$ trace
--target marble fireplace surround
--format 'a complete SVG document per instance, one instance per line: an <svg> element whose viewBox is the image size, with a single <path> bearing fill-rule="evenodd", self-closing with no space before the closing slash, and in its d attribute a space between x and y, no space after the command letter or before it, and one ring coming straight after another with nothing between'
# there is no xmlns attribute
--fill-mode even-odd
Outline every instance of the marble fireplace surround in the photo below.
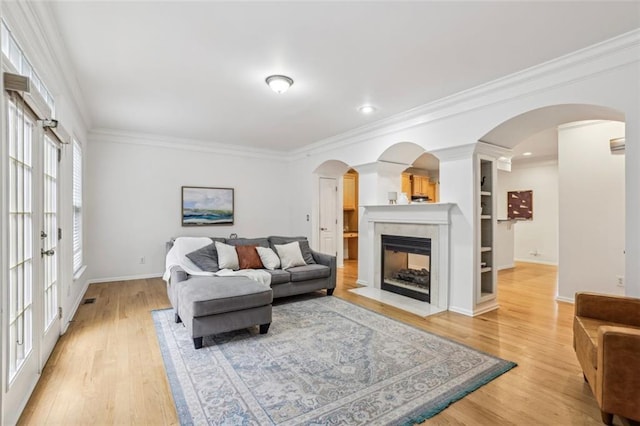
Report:
<svg viewBox="0 0 640 426"><path fill-rule="evenodd" d="M431 287L431 304L442 310L448 310L449 280L449 239L450 211L454 204L448 203L427 203L425 204L390 205L375 205L365 206L361 224L360 233L361 254L367 260L359 271L359 283L378 289L381 288L380 272L381 268L381 234L419 237L431 239L431 269L430 273Z"/></svg>

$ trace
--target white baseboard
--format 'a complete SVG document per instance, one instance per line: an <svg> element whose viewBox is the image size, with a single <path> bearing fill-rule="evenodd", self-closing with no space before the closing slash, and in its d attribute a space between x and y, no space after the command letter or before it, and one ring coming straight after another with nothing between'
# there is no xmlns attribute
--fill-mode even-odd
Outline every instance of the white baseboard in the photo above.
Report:
<svg viewBox="0 0 640 426"><path fill-rule="evenodd" d="M491 311L495 310L499 308L499 306L497 303L493 303L488 306L484 307L474 310L473 315L474 316L478 316Z"/></svg>
<svg viewBox="0 0 640 426"><path fill-rule="evenodd" d="M511 264L499 266L497 268L498 271L505 269L510 269L515 267L515 263L511 263Z"/></svg>
<svg viewBox="0 0 640 426"><path fill-rule="evenodd" d="M149 274L135 275L116 277L95 278L87 281L88 284L101 283L113 282L120 281L128 281L133 280L155 278L162 277L164 273L152 273L154 274Z"/></svg>
<svg viewBox="0 0 640 426"><path fill-rule="evenodd" d="M78 296L73 306L65 316L64 321L65 321L62 327L61 334L66 333L70 323L75 315L85 295L89 285L89 281L86 281L83 286L82 290L78 294Z"/></svg>
<svg viewBox="0 0 640 426"><path fill-rule="evenodd" d="M453 306L449 306L448 310L455 313L461 314L466 316L473 317L474 315L473 311L468 310L466 309Z"/></svg>
<svg viewBox="0 0 640 426"><path fill-rule="evenodd" d="M575 302L574 298L558 296L556 296L555 300L557 301L569 303L574 304Z"/></svg>
<svg viewBox="0 0 640 426"><path fill-rule="evenodd" d="M533 259L525 258L527 259L517 258L516 257L515 261L518 262L530 263L541 264L545 265L558 266L558 263L556 262L545 261Z"/></svg>

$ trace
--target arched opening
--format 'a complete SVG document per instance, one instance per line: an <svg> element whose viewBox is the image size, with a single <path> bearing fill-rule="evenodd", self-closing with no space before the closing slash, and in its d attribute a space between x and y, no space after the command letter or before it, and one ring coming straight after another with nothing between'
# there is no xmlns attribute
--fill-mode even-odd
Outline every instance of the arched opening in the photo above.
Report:
<svg viewBox="0 0 640 426"><path fill-rule="evenodd" d="M343 266L343 261L345 249L344 242L344 212L343 208L344 200L344 176L351 168L348 164L339 160L326 160L313 171L316 181L315 189L318 195L312 198L318 201L313 209L316 214L312 215L312 228L316 249L321 252L337 256L338 266ZM357 236L357 227L355 231Z"/></svg>
<svg viewBox="0 0 640 426"><path fill-rule="evenodd" d="M560 300L572 301L576 291L595 291L613 294L624 292L618 284L624 275L625 201L624 156L617 155L610 150L610 139L625 137L624 113L607 107L579 104L564 104L550 106L530 111L507 120L480 138L483 141L512 149L510 171L500 170L497 177L497 223L494 248L495 252L494 264L498 270L513 267L519 262L558 265L556 297ZM529 191L533 200L532 219L519 219L509 210L509 200L513 197ZM592 268L586 265L598 265Z"/></svg>
<svg viewBox="0 0 640 426"><path fill-rule="evenodd" d="M439 176L439 159L432 154L425 152L418 157L412 164L412 165L404 170L401 175L402 182L401 183L402 192L411 203L431 203L439 201L439 189L440 185Z"/></svg>

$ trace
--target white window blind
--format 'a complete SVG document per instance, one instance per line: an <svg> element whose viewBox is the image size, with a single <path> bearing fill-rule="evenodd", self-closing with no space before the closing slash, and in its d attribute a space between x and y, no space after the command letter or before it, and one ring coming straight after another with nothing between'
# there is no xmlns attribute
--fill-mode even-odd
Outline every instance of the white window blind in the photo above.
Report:
<svg viewBox="0 0 640 426"><path fill-rule="evenodd" d="M82 155L81 146L75 139L73 142L73 269L75 274L83 265L82 242Z"/></svg>

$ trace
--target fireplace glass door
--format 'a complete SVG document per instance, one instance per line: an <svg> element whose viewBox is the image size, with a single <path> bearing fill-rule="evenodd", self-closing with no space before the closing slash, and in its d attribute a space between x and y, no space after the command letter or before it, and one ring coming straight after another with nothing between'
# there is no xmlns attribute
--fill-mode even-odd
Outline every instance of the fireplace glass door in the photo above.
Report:
<svg viewBox="0 0 640 426"><path fill-rule="evenodd" d="M402 236L382 235L381 289L382 289L423 301L430 302L431 242L429 238L408 237Z"/></svg>

